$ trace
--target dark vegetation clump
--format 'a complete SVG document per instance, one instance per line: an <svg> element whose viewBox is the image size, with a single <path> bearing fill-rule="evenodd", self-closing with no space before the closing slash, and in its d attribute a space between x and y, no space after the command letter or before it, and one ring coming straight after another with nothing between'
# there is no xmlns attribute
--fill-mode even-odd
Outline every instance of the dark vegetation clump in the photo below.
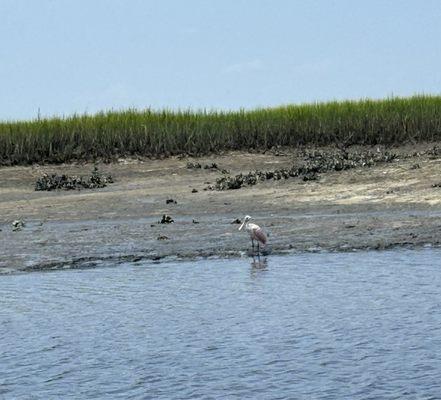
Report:
<svg viewBox="0 0 441 400"><path fill-rule="evenodd" d="M290 168L285 168L268 171L252 171L246 174L240 174L233 176L223 176L217 179L215 185L208 188L218 190L227 190L238 189L244 186L250 186L255 185L258 181L287 179L293 177L298 177L305 181L311 181L319 179L320 174L332 171L340 171L360 167L369 167L379 163L385 163L393 161L396 157L396 155L387 151L375 151L349 152L345 150L338 150L330 152L321 150L315 150L302 153L305 159L301 165L294 165Z"/></svg>
<svg viewBox="0 0 441 400"><path fill-rule="evenodd" d="M71 176L63 174L62 175L52 174L45 174L36 180L35 187L35 191L50 191L59 189L68 190L93 189L106 187L108 183L113 183L113 179L111 175L105 175L99 172L96 165L90 176L86 177L78 176Z"/></svg>
<svg viewBox="0 0 441 400"><path fill-rule="evenodd" d="M166 199L166 204L177 204L177 201L173 199L169 198L171 199Z"/></svg>

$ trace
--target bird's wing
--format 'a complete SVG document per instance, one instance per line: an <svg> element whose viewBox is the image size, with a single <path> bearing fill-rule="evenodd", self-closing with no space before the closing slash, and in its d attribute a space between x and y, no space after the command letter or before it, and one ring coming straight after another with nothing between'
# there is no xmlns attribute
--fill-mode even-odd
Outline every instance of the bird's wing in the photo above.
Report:
<svg viewBox="0 0 441 400"><path fill-rule="evenodd" d="M263 230L260 227L254 230L254 234L257 240L263 244L265 245L267 241L267 237Z"/></svg>

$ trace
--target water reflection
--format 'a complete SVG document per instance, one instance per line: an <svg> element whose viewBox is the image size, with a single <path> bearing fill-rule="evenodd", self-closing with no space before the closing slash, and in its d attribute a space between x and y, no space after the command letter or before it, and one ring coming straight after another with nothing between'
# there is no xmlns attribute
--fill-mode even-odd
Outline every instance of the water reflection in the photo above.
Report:
<svg viewBox="0 0 441 400"><path fill-rule="evenodd" d="M261 273L268 270L268 262L267 257L262 257L258 256L253 256L252 259L250 266L251 266L250 273L251 271L251 276L256 276Z"/></svg>

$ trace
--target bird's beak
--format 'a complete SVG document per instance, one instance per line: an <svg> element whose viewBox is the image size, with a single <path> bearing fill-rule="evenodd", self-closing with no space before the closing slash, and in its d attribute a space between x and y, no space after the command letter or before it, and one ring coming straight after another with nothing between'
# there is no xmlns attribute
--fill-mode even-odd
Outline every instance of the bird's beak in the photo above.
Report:
<svg viewBox="0 0 441 400"><path fill-rule="evenodd" d="M243 228L245 224L245 221L244 221L239 228L239 230L240 232Z"/></svg>

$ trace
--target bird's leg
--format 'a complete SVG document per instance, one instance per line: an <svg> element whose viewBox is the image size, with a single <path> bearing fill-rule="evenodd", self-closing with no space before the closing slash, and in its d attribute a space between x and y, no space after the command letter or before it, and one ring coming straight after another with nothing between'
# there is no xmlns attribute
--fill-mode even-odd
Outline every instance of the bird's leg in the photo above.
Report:
<svg viewBox="0 0 441 400"><path fill-rule="evenodd" d="M257 251L258 257L260 255L260 251L259 240L257 243Z"/></svg>
<svg viewBox="0 0 441 400"><path fill-rule="evenodd" d="M255 240L251 239L252 245L252 251L254 255L254 241Z"/></svg>

